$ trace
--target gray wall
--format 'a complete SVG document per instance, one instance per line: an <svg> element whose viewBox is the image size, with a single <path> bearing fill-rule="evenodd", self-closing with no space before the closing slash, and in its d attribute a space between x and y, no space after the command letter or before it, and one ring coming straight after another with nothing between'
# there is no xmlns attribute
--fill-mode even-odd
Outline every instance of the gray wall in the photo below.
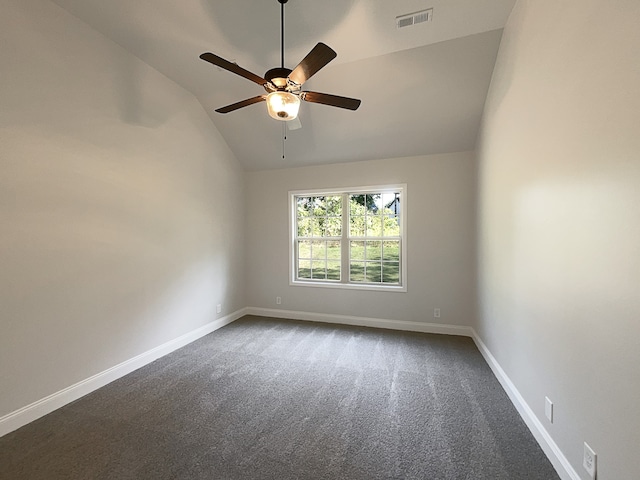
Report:
<svg viewBox="0 0 640 480"><path fill-rule="evenodd" d="M223 303L223 315L243 307L243 178L240 168L198 102L180 87L47 0L2 0L0 23L0 62L2 66L0 96L0 417L214 320L216 303Z"/></svg>
<svg viewBox="0 0 640 480"><path fill-rule="evenodd" d="M247 304L253 307L420 322L430 322L454 325L468 325L473 321L475 290L474 187L475 177L473 153L465 153L402 158L247 173ZM366 186L407 183L408 273L407 292L354 291L289 285L288 192L292 190ZM434 320L432 310L441 307L442 317ZM276 296L282 296L282 305L275 305Z"/></svg>
<svg viewBox="0 0 640 480"><path fill-rule="evenodd" d="M588 478L581 465L584 440L599 454L599 480L630 480L640 478L640 415L637 408L640 397L640 258L639 254L640 236L640 3L635 0L618 0L604 3L593 0L552 1L532 0L518 2L505 29L488 99L477 151L479 166L479 318L476 330L582 478ZM544 395L555 401L555 421L551 425L544 417Z"/></svg>

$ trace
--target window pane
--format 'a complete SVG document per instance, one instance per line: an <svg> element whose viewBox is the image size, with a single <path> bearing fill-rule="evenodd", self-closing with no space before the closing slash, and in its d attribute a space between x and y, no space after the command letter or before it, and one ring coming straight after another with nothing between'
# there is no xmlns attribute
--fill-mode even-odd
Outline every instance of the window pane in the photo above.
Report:
<svg viewBox="0 0 640 480"><path fill-rule="evenodd" d="M310 223L311 235L315 237L321 237L323 233L323 223L321 218L315 217L310 218Z"/></svg>
<svg viewBox="0 0 640 480"><path fill-rule="evenodd" d="M400 272L399 263L383 263L383 283L399 283Z"/></svg>
<svg viewBox="0 0 640 480"><path fill-rule="evenodd" d="M355 237L361 237L365 235L365 218L367 217L361 216L350 216L350 236Z"/></svg>
<svg viewBox="0 0 640 480"><path fill-rule="evenodd" d="M331 260L338 260L338 262L341 258L341 245L339 241L328 241L327 244L327 258Z"/></svg>
<svg viewBox="0 0 640 480"><path fill-rule="evenodd" d="M311 257L311 242L309 241L299 241L298 244L298 258L303 259L310 259Z"/></svg>
<svg viewBox="0 0 640 480"><path fill-rule="evenodd" d="M389 214L398 215L400 212L400 194L396 192L397 193L387 193L383 194L383 198L382 203L384 207L384 213Z"/></svg>
<svg viewBox="0 0 640 480"><path fill-rule="evenodd" d="M327 218L325 217L319 217L320 232L319 236L324 237L328 236L327 225Z"/></svg>
<svg viewBox="0 0 640 480"><path fill-rule="evenodd" d="M364 282L364 262L354 262L352 261L350 265L350 281L357 282Z"/></svg>
<svg viewBox="0 0 640 480"><path fill-rule="evenodd" d="M353 262L353 260L365 260L365 241L352 241L350 244L350 258Z"/></svg>
<svg viewBox="0 0 640 480"><path fill-rule="evenodd" d="M324 261L326 253L326 242L322 241L313 241L312 244L312 257L315 261L320 259Z"/></svg>
<svg viewBox="0 0 640 480"><path fill-rule="evenodd" d="M383 241L383 261L399 261L400 257L400 241Z"/></svg>
<svg viewBox="0 0 640 480"><path fill-rule="evenodd" d="M382 253L382 241L366 241L366 260L380 260Z"/></svg>
<svg viewBox="0 0 640 480"><path fill-rule="evenodd" d="M311 197L297 197L297 216L300 217L311 216L311 208L312 204L311 201Z"/></svg>
<svg viewBox="0 0 640 480"><path fill-rule="evenodd" d="M381 217L376 215L375 216L371 216L367 217L367 227L366 236L381 236Z"/></svg>
<svg viewBox="0 0 640 480"><path fill-rule="evenodd" d="M311 235L311 220L307 218L303 219L298 219L298 236L301 237L310 237Z"/></svg>
<svg viewBox="0 0 640 480"><path fill-rule="evenodd" d="M311 262L308 260L300 260L299 262L298 273L298 278L306 279L310 279L311 277Z"/></svg>
<svg viewBox="0 0 640 480"><path fill-rule="evenodd" d="M312 261L312 268L311 277L314 279L325 279L326 277L326 263L323 261L314 261L316 260Z"/></svg>
<svg viewBox="0 0 640 480"><path fill-rule="evenodd" d="M383 236L400 236L399 216L384 216L383 223Z"/></svg>
<svg viewBox="0 0 640 480"><path fill-rule="evenodd" d="M381 264L376 262L366 262L366 272L365 276L366 282L375 283L381 283Z"/></svg>
<svg viewBox="0 0 640 480"><path fill-rule="evenodd" d="M317 216L322 216L326 215L326 197L322 196L318 196L320 197L313 197L313 214Z"/></svg>
<svg viewBox="0 0 640 480"><path fill-rule="evenodd" d="M359 195L353 194L349 196L350 210L350 215L364 215L366 210L365 204L366 200L365 195Z"/></svg>
<svg viewBox="0 0 640 480"><path fill-rule="evenodd" d="M338 216L338 217L342 215L342 196L326 196L326 201L327 215L334 216Z"/></svg>
<svg viewBox="0 0 640 480"><path fill-rule="evenodd" d="M327 217L325 220L325 236L333 237L337 237L341 236L342 220L340 217Z"/></svg>
<svg viewBox="0 0 640 480"><path fill-rule="evenodd" d="M380 194L367 194L366 197L366 205L365 205L369 213L375 212L379 209L381 196Z"/></svg>
<svg viewBox="0 0 640 480"><path fill-rule="evenodd" d="M334 262L330 261L327 265L327 279L332 280L340 280L341 277L340 274L341 265L340 262Z"/></svg>

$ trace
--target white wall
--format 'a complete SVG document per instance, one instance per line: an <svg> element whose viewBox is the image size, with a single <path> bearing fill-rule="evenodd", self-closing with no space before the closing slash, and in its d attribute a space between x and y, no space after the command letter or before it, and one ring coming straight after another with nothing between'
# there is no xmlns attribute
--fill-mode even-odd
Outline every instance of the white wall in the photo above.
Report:
<svg viewBox="0 0 640 480"><path fill-rule="evenodd" d="M613 0L605 3L592 0L519 0L505 29L488 99L477 152L479 164L479 320L476 326L480 336L582 478L588 478L582 467L582 442L587 441L599 456L599 480L632 480L640 478L640 412L640 60L640 3L636 0ZM544 417L544 395L555 401L555 421L551 425Z"/></svg>
<svg viewBox="0 0 640 480"><path fill-rule="evenodd" d="M243 307L243 175L226 145L194 97L57 6L46 0L0 0L0 286L0 417L216 319L215 304L223 303L223 315Z"/></svg>
<svg viewBox="0 0 640 480"><path fill-rule="evenodd" d="M248 306L254 307L416 322L429 322L453 325L469 325L474 316L475 284L474 164L472 152L463 153L391 159L333 165L253 172L247 173L247 254L246 261ZM288 194L290 190L394 184L407 183L407 213L408 289L406 293L319 288L289 285ZM432 313L435 307L441 308L442 318L434 319ZM276 296L282 296L282 306L275 305Z"/></svg>

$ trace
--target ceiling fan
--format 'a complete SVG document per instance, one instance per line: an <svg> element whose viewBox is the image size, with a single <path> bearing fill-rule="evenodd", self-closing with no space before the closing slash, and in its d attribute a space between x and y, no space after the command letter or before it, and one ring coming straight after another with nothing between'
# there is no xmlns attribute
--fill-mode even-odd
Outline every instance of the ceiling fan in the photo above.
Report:
<svg viewBox="0 0 640 480"><path fill-rule="evenodd" d="M201 54L200 58L217 66L243 77L260 85L266 90L267 94L260 95L216 109L216 112L225 114L259 102L266 101L269 115L276 120L289 121L297 117L301 100L352 110L357 110L362 100L328 94L301 90L302 86L305 82L337 56L336 52L323 43L318 43L293 70L284 67L284 6L289 0L277 0L281 5L281 66L269 70L261 77L237 65L209 52Z"/></svg>

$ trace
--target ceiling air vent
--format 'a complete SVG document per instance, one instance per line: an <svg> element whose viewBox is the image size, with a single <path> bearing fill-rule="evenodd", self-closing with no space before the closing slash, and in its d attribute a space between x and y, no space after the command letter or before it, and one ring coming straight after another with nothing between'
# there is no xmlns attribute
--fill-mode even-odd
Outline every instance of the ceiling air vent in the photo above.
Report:
<svg viewBox="0 0 640 480"><path fill-rule="evenodd" d="M412 26L421 23L431 22L433 14L433 8L425 10L403 15L396 17L397 28L402 28Z"/></svg>

